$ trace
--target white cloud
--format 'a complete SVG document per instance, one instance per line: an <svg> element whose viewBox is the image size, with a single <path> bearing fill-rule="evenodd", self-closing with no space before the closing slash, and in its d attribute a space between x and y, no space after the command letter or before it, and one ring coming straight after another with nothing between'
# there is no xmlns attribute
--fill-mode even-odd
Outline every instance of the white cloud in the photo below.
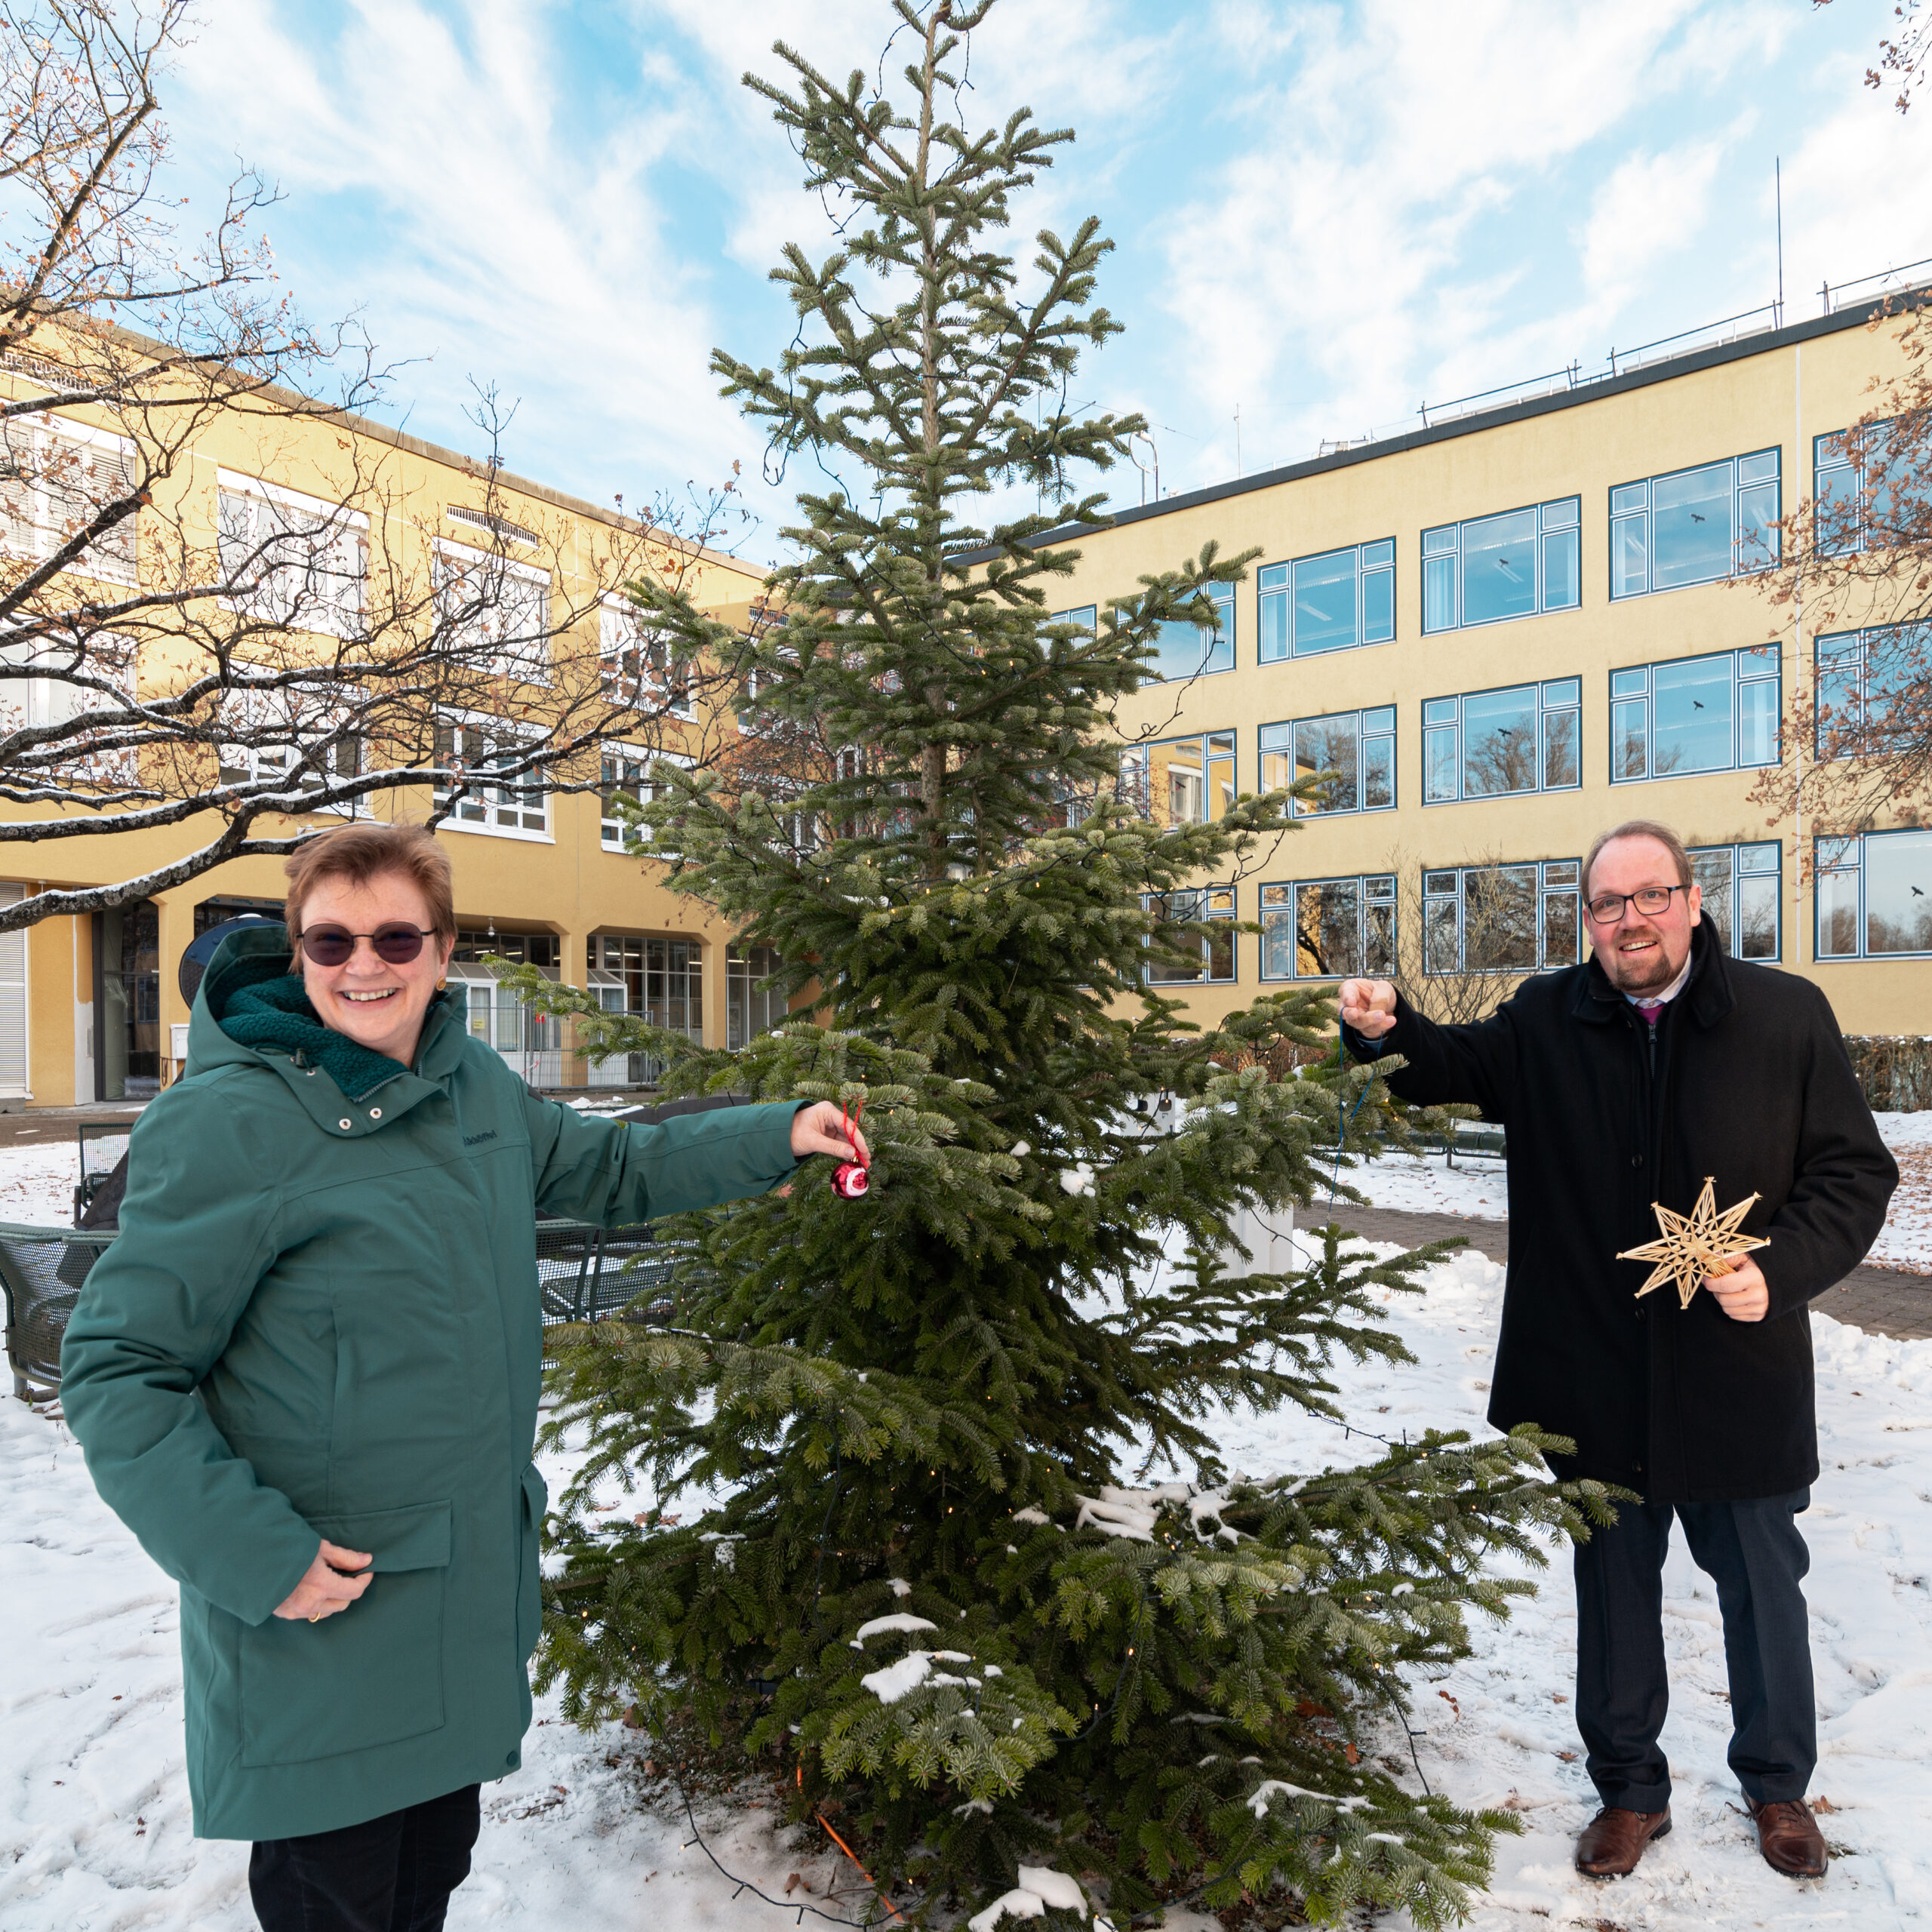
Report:
<svg viewBox="0 0 1932 1932"><path fill-rule="evenodd" d="M675 75L654 71L651 107L594 135L572 106L573 77L560 70L552 15L504 0L480 0L454 29L419 0L356 0L324 40L299 10L268 0L229 0L220 25L188 52L172 106L177 130L214 131L280 179L302 216L294 262L312 309L317 279L337 307L369 300L386 354L436 358L405 376L437 420L428 432L455 441L466 377L497 375L525 400L508 454L512 465L587 491L720 474L750 440L706 374L710 318L705 265L678 256L653 186L653 171L703 131L702 102L672 91ZM358 257L342 245L356 222L365 223L370 245Z"/></svg>
<svg viewBox="0 0 1932 1932"><path fill-rule="evenodd" d="M1748 121L1727 107L1733 125L1633 153L1614 151L1690 78L1711 87L1758 67L1777 48L1762 6L1650 0L1614 8L1560 9L1518 0L1426 9L1377 0L1356 11L1297 8L1266 17L1256 0L1237 8L1261 53L1250 73L1251 145L1223 167L1209 192L1161 223L1158 236L1171 267L1172 318L1187 341L1199 417L1223 423L1238 396L1256 428L1244 451L1249 467L1310 454L1318 438L1388 423L1414 408L1417 395L1449 396L1564 364L1645 288L1659 262L1690 242L1709 217L1728 147ZM1558 176L1592 208L1567 274L1564 235L1510 224ZM1200 481L1232 469L1232 451L1224 434L1204 447ZM1541 313L1524 312L1531 278L1545 291Z"/></svg>
<svg viewBox="0 0 1932 1932"><path fill-rule="evenodd" d="M1706 220L1709 195L1729 143L1724 138L1686 143L1657 154L1639 150L1626 156L1596 190L1580 237L1580 266L1588 292L1598 309L1614 312L1642 283L1659 261L1684 246Z"/></svg>

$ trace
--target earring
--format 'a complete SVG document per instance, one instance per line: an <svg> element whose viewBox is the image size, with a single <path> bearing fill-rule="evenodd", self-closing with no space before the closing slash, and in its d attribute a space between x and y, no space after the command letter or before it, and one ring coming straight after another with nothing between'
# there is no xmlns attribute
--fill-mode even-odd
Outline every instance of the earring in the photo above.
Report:
<svg viewBox="0 0 1932 1932"><path fill-rule="evenodd" d="M439 991L447 989L448 982L446 976L440 976L437 982L437 988Z"/></svg>

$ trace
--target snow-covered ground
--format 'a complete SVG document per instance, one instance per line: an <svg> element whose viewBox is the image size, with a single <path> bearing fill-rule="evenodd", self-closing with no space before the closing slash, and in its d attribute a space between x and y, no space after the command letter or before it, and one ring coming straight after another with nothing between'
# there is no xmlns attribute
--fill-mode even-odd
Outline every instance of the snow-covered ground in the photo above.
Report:
<svg viewBox="0 0 1932 1932"><path fill-rule="evenodd" d="M1424 1158L1395 1157L1374 1161L1348 1177L1378 1209L1442 1214L1483 1220L1506 1220L1508 1212L1503 1165L1500 1159L1459 1155L1453 1168L1438 1154ZM1891 1204L1887 1223L1867 1258L1875 1263L1920 1271L1932 1271L1932 1112L1878 1113L1875 1119L1900 1168L1900 1184Z"/></svg>
<svg viewBox="0 0 1932 1932"><path fill-rule="evenodd" d="M1627 1881L1599 1885L1574 1874L1571 1844L1593 1808L1570 1716L1574 1618L1563 1553L1507 1626L1478 1626L1475 1654L1443 1680L1417 1686L1417 1751L1431 1785L1466 1804L1503 1804L1521 1814L1526 1835L1500 1843L1496 1881L1472 1921L1484 1932L1541 1932L1551 1925L1740 1932L1749 1927L1918 1926L1932 1918L1932 1775L1924 1748L1932 1711L1932 1342L1894 1343L1815 1317L1824 1473L1804 1525L1814 1555L1810 1584L1823 1754L1813 1791L1830 1803L1825 1828L1840 1855L1826 1881L1793 1884L1762 1865L1723 1761L1728 1727L1720 1630L1712 1588L1676 1548L1666 1573L1666 1623L1675 1692L1664 1740L1676 1772L1675 1830ZM8 1398L0 1407L0 1922L5 1932L116 1932L143 1927L248 1932L245 1846L192 1841L183 1768L174 1591L94 1496L78 1451L60 1424ZM795 1854L755 1814L712 1841L731 1872L780 1897L792 1872L811 1887L780 1910L739 1897L694 1844L665 1787L642 1770L649 1740L616 1726L585 1735L555 1720L554 1700L541 1704L520 1774L488 1789L475 1874L454 1902L451 1929L569 1924L578 1932L629 1932L647 1917L656 1932L791 1925L806 1900L861 1918L864 1894L842 1858ZM1349 1414L1383 1434L1481 1423L1501 1291L1500 1270L1470 1253L1434 1270L1426 1297L1393 1303L1390 1317L1419 1359L1410 1369L1339 1369ZM1375 1448L1323 1420L1227 1413L1217 1430L1231 1463L1256 1474L1352 1460ZM1169 1923L1210 1932L1211 1921L1177 1914Z"/></svg>

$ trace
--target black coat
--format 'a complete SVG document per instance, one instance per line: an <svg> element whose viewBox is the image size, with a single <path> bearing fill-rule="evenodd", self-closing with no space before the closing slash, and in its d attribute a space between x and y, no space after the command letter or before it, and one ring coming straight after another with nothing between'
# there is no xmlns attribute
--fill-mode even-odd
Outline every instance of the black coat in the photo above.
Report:
<svg viewBox="0 0 1932 1932"><path fill-rule="evenodd" d="M1437 1026L1400 1001L1388 1046L1407 1061L1389 1084L1415 1103L1469 1103L1506 1128L1510 1235L1506 1288L1488 1418L1500 1429L1528 1421L1576 1441L1558 1473L1625 1484L1655 1502L1739 1500L1790 1493L1810 1484L1818 1470L1808 1302L1857 1266L1880 1230L1898 1172L1858 1088L1827 999L1805 980L1726 957L1703 924L1694 929L1692 977L1658 1020L1657 1038L1595 962L1531 978L1487 1020L1473 1026ZM1707 1175L1721 1210L1755 1191L1761 1196L1743 1226L1771 1243L1754 1254L1771 1297L1762 1322L1735 1322L1701 1289L1684 1309L1672 1284L1636 1300L1647 1266L1614 1257L1657 1235L1653 1201L1688 1214ZM1349 1029L1346 1038L1356 1058L1374 1058L1377 1049Z"/></svg>

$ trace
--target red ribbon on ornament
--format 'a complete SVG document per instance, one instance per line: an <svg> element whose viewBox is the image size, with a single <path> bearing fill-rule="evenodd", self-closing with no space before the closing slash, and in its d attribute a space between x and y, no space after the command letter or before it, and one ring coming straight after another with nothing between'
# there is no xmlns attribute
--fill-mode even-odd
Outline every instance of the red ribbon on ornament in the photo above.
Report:
<svg viewBox="0 0 1932 1932"><path fill-rule="evenodd" d="M863 1198L869 1192L869 1158L862 1153L857 1160L839 1163L829 1178L833 1192L846 1200ZM850 1109L841 1102L841 1132L857 1151L859 1146L856 1134L865 1103L862 1094L855 1109Z"/></svg>

